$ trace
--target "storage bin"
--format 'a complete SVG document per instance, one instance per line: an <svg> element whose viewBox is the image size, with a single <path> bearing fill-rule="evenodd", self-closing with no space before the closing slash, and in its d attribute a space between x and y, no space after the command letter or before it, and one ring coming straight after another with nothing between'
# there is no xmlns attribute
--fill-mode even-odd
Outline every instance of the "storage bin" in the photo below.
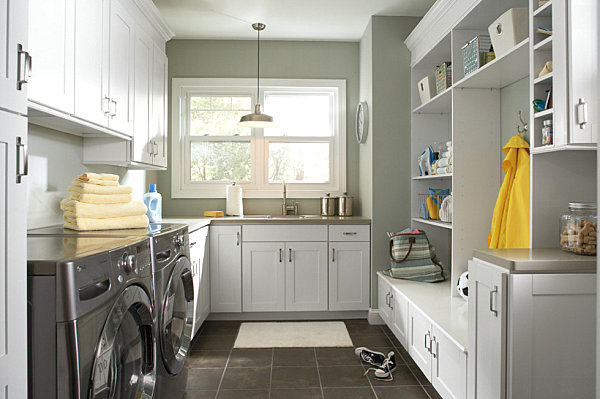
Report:
<svg viewBox="0 0 600 399"><path fill-rule="evenodd" d="M452 67L450 62L447 61L436 67L435 72L436 83L436 87L437 95L449 88L452 84Z"/></svg>
<svg viewBox="0 0 600 399"><path fill-rule="evenodd" d="M486 56L487 52L490 50L491 44L490 36L485 35L478 35L467 43L461 48L463 59L464 75L466 76L471 73L474 72L485 64Z"/></svg>
<svg viewBox="0 0 600 399"><path fill-rule="evenodd" d="M431 76L427 76L418 82L418 89L421 101L422 104L428 101L435 96L434 89L433 80Z"/></svg>
<svg viewBox="0 0 600 399"><path fill-rule="evenodd" d="M519 43L528 37L528 8L513 8L508 10L495 20L488 28L489 35L497 58L508 52Z"/></svg>

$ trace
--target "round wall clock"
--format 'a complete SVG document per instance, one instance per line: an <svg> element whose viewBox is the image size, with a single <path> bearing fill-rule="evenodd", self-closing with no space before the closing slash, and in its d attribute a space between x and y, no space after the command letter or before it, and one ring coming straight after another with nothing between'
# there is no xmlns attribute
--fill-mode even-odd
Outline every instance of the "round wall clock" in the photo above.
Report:
<svg viewBox="0 0 600 399"><path fill-rule="evenodd" d="M368 117L369 113L367 104L364 100L357 105L355 127L356 133L356 137L359 144L364 143L366 140L368 132L368 124L369 126Z"/></svg>

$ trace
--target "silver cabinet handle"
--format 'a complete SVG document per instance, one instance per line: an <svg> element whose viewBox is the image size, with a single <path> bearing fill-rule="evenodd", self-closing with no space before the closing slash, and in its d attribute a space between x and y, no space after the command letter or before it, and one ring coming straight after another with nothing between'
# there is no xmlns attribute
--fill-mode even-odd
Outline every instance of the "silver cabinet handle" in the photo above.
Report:
<svg viewBox="0 0 600 399"><path fill-rule="evenodd" d="M23 141L21 137L17 137L16 148L17 152L16 163L16 183L21 183L23 177L28 175L28 146ZM21 165L23 165L22 169L23 171L21 173Z"/></svg>
<svg viewBox="0 0 600 399"><path fill-rule="evenodd" d="M292 262L292 250L290 247L289 252L289 256L288 258L289 262Z"/></svg>
<svg viewBox="0 0 600 399"><path fill-rule="evenodd" d="M343 232L343 235L357 235L357 232Z"/></svg>
<svg viewBox="0 0 600 399"><path fill-rule="evenodd" d="M22 90L23 85L28 83L28 80L30 76L32 67L32 58L27 51L23 50L22 44L17 44L17 90Z"/></svg>
<svg viewBox="0 0 600 399"><path fill-rule="evenodd" d="M189 247L190 245L190 248L196 245L198 243L194 242L190 242Z"/></svg>
<svg viewBox="0 0 600 399"><path fill-rule="evenodd" d="M159 154L158 149L158 145L154 139L153 144L153 145L154 155L158 155ZM154 148L155 148L157 149L154 150Z"/></svg>
<svg viewBox="0 0 600 399"><path fill-rule="evenodd" d="M283 252L282 248L279 248L279 261L280 263L284 260L282 260Z"/></svg>
<svg viewBox="0 0 600 399"><path fill-rule="evenodd" d="M425 334L424 339L424 346L430 354L431 352L431 335L429 331ZM429 339L429 346L428 343L428 337Z"/></svg>
<svg viewBox="0 0 600 399"><path fill-rule="evenodd" d="M498 291L498 287L494 285L494 289L490 291L489 302L489 309L495 316L496 318L498 315L498 310L496 309L494 309L494 299L495 293L497 296Z"/></svg>
<svg viewBox="0 0 600 399"><path fill-rule="evenodd" d="M236 235L236 245L239 246L240 246L240 232L237 232Z"/></svg>
<svg viewBox="0 0 600 399"><path fill-rule="evenodd" d="M389 297L391 293L389 291L386 295L386 304L389 308Z"/></svg>
<svg viewBox="0 0 600 399"><path fill-rule="evenodd" d="M431 350L430 351L434 359L437 358L438 347L438 343L436 337L432 337L430 345Z"/></svg>
<svg viewBox="0 0 600 399"><path fill-rule="evenodd" d="M335 262L335 248L332 248L332 262Z"/></svg>
<svg viewBox="0 0 600 399"><path fill-rule="evenodd" d="M108 116L110 113L110 99L108 96L104 96L102 103L102 110L105 116Z"/></svg>
<svg viewBox="0 0 600 399"><path fill-rule="evenodd" d="M111 112L110 116L112 120L117 114L117 101L113 99L111 99L110 102L112 104L114 104L114 112Z"/></svg>
<svg viewBox="0 0 600 399"><path fill-rule="evenodd" d="M579 100L577 104L576 105L576 118L577 122L575 122L579 125L580 129L584 129L585 125L588 123L588 119L587 104L583 98L579 98Z"/></svg>
<svg viewBox="0 0 600 399"><path fill-rule="evenodd" d="M393 302L394 296L395 295L391 294L389 302L390 302L389 305L390 309L393 310L394 310Z"/></svg>

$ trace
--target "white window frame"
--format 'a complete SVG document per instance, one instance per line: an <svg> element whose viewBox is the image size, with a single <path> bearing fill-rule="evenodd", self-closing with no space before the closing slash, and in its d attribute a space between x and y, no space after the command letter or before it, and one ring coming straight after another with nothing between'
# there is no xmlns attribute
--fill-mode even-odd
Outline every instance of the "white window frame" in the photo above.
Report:
<svg viewBox="0 0 600 399"><path fill-rule="evenodd" d="M346 81L325 79L261 79L260 98L263 105L265 92L297 90L308 92L318 92L326 89L334 92L334 137L325 137L263 136L263 129L252 129L251 136L237 136L235 141L251 141L252 181L241 184L244 198L280 198L282 194L281 183L269 183L266 158L269 142L330 142L330 183L287 183L288 198L317 198L329 193L340 195L346 191ZM242 94L251 96L253 109L256 102L256 79L234 78L172 78L172 85L171 190L172 198L225 198L226 186L230 182L191 182L189 144L195 138L187 136L188 108L189 97L194 94ZM202 141L220 141L221 136L202 137ZM298 116L302 117L302 110L298 110Z"/></svg>

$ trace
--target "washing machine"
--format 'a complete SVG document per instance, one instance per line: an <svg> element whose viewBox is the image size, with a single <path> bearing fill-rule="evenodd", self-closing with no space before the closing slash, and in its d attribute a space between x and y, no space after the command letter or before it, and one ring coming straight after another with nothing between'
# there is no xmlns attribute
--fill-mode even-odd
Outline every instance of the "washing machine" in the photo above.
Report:
<svg viewBox="0 0 600 399"><path fill-rule="evenodd" d="M29 398L82 398L149 399L155 397L158 357L155 322L157 318L153 301L153 284L150 239L145 237L100 238L75 240L71 237L28 237L28 282Z"/></svg>
<svg viewBox="0 0 600 399"><path fill-rule="evenodd" d="M151 241L153 281L153 299L156 306L156 315L155 332L157 339L157 372L155 397L160 399L165 398L174 399L184 396L187 382L187 369L185 362L192 338L194 294L189 253L189 245L188 226L184 224L166 223L151 223L147 229L131 229L125 230L80 232L66 229L59 225L29 230L28 237L35 237L59 236L79 242L104 238L120 240L126 237L149 237Z"/></svg>

